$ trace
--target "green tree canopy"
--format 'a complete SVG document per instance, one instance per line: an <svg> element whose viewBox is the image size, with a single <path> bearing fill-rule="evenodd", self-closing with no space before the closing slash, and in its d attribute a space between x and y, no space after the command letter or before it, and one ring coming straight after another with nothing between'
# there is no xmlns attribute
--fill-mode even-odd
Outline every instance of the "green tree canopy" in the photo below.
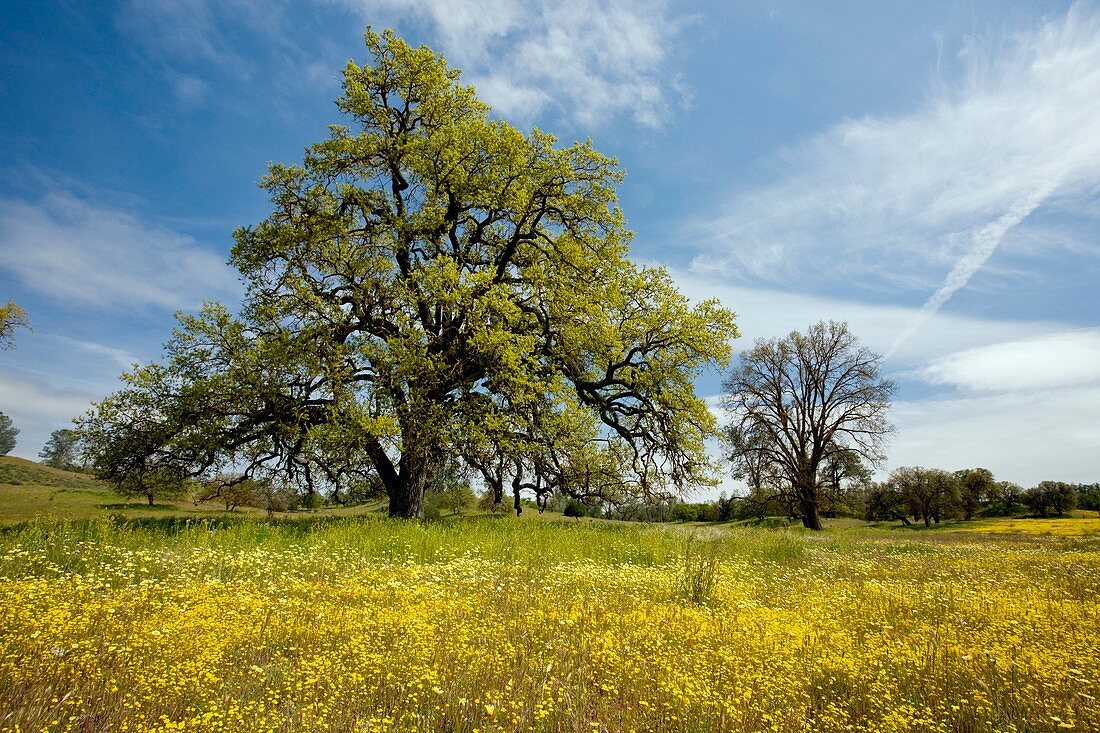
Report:
<svg viewBox="0 0 1100 733"><path fill-rule="evenodd" d="M0 350L9 350L14 348L14 333L17 328L30 328L28 319L25 311L13 301L9 300L6 305L0 305Z"/></svg>
<svg viewBox="0 0 1100 733"><path fill-rule="evenodd" d="M334 493L373 477L385 486L391 515L419 517L426 485L443 456L455 456L480 473L494 492L648 493L678 490L711 477L702 443L716 425L691 382L700 370L727 362L734 315L710 300L692 306L663 270L639 267L626 258L629 235L615 197L622 171L587 142L564 146L537 128L528 135L495 118L443 59L426 47L412 48L391 33L366 33L369 65L347 64L339 107L355 124L332 127L329 139L308 148L302 165L272 165L263 182L274 208L266 221L237 231L231 260L248 286L243 308L237 317L217 303L181 320L163 361L124 375L129 387L98 404L82 423L102 476L114 481L159 470L194 476L235 470L254 477L277 473L310 491L324 487Z"/></svg>
<svg viewBox="0 0 1100 733"><path fill-rule="evenodd" d="M985 468L959 469L954 474L959 481L960 493L960 504L964 519L971 520L981 506L991 504L997 499L998 491L998 486L991 471Z"/></svg>
<svg viewBox="0 0 1100 733"><path fill-rule="evenodd" d="M52 432L47 442L39 453L39 457L45 465L60 469L71 470L80 467L81 440L78 430L67 428L62 428Z"/></svg>
<svg viewBox="0 0 1100 733"><path fill-rule="evenodd" d="M1074 486L1065 482L1045 480L1023 493L1023 501L1032 511L1035 516L1046 516L1051 513L1060 516L1074 509L1076 505L1076 492Z"/></svg>
<svg viewBox="0 0 1100 733"><path fill-rule="evenodd" d="M17 444L16 437L20 431L13 423L10 417L0 411L0 456L7 455Z"/></svg>
<svg viewBox="0 0 1100 733"><path fill-rule="evenodd" d="M922 467L901 467L891 472L886 482L906 506L908 513L923 521L927 528L933 521L938 524L941 519L956 516L960 510L960 480L953 474L940 469L929 469Z"/></svg>

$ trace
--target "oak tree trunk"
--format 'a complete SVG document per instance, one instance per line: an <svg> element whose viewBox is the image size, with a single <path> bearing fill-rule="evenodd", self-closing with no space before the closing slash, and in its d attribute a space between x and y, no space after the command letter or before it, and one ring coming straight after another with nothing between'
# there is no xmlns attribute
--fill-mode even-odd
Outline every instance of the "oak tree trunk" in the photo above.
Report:
<svg viewBox="0 0 1100 733"><path fill-rule="evenodd" d="M812 530L819 531L823 529L818 511L817 500L816 471L807 471L801 478L801 484L795 487L802 519L804 527Z"/></svg>
<svg viewBox="0 0 1100 733"><path fill-rule="evenodd" d="M424 497L430 477L431 459L424 449L413 448L404 450L400 459L397 479L388 491L389 497L388 515L395 518L416 519L422 518L424 513Z"/></svg>
<svg viewBox="0 0 1100 733"><path fill-rule="evenodd" d="M821 531L823 528L817 506L816 501L811 497L803 496L800 500L802 521L805 528L817 531Z"/></svg>

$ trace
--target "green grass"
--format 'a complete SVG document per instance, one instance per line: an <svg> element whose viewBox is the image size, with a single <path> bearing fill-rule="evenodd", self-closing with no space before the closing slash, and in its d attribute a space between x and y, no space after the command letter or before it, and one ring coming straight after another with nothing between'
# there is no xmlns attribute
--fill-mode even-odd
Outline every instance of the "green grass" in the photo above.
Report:
<svg viewBox="0 0 1100 733"><path fill-rule="evenodd" d="M601 719L605 730L761 730L759 711L789 711L772 729L803 732L811 714L821 730L1055 730L1049 716L1078 721L1080 730L1100 730L1095 698L1076 696L1100 677L1093 641L1100 581L1100 520L1076 520L1083 536L1021 535L1005 522L958 522L932 530L897 531L849 521L828 522L820 534L786 522L646 525L524 512L523 516L466 515L423 523L321 512L268 519L239 513L186 514L181 508L150 514L99 509L85 519L37 518L0 525L0 663L0 719L18 722L22 730L124 730L123 721L139 715L131 729L148 730L163 718L188 719L195 730L355 730L348 720L403 715L404 724L371 724L385 730L590 730ZM544 702L550 674L571 705L554 704L552 720L525 728L496 720L493 713L510 700L532 717ZM215 727L203 715L229 713L239 700L247 719ZM906 725L916 711L943 726ZM317 709L337 718L311 720L303 711ZM983 707L962 710L957 701L964 697Z"/></svg>
<svg viewBox="0 0 1100 733"><path fill-rule="evenodd" d="M114 516L163 519L265 518L265 511L250 507L241 507L229 513L216 501L196 505L186 498L158 501L151 507L143 497L128 499L117 494L106 484L86 474L55 469L21 458L2 456L0 460L0 524L20 523L36 519L93 519ZM325 508L313 514L343 516L377 515L383 507L376 505Z"/></svg>

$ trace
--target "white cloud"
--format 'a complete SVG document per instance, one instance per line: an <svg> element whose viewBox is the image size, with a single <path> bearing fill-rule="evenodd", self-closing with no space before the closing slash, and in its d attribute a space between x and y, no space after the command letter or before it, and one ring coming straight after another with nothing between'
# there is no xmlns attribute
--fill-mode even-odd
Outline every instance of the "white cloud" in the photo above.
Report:
<svg viewBox="0 0 1100 733"><path fill-rule="evenodd" d="M402 26L411 22L429 32L431 45L464 71L464 82L476 84L480 94L499 114L526 125L548 110L558 111L582 126L601 125L622 114L645 126L659 128L672 110L690 95L669 63L669 54L685 21L674 18L663 0L318 0L315 4L337 6L354 12L366 24ZM328 43L308 48L299 45L302 35L290 12L295 6L283 2L259 3L254 0L141 0L127 0L117 13L116 26L134 41L144 56L160 67L178 99L193 109L209 98L208 77L215 73L242 87L242 83L264 84L264 76L275 75L279 83L263 87L281 94L305 91L319 80L335 86L341 53ZM320 66L334 73L319 73Z"/></svg>
<svg viewBox="0 0 1100 733"><path fill-rule="evenodd" d="M1010 231L1041 207L1075 208L1085 214L1100 187L1100 11L1079 5L1030 31L983 43L972 38L958 55L961 71L953 81L940 81L916 111L899 117L850 120L784 153L785 179L765 188L733 197L719 216L705 216L688 226L689 233L710 245L693 265L700 271L716 271L743 281L857 283L867 287L936 290L909 327L896 335L897 346L934 313L984 265Z"/></svg>
<svg viewBox="0 0 1100 733"><path fill-rule="evenodd" d="M478 86L479 94L500 114L526 123L554 106L581 125L599 125L622 113L643 125L658 128L681 93L676 77L667 71L668 50L675 41L680 26L662 0L603 0L599 2L575 0L524 2L509 0L482 2L446 0L384 0L377 2L343 0L344 5L373 13L383 9L402 19L426 23L438 40L438 48L450 62L464 69L464 79Z"/></svg>
<svg viewBox="0 0 1100 733"><path fill-rule="evenodd" d="M24 286L62 301L113 309L146 306L172 310L199 306L202 300L235 295L239 290L233 271L225 264L224 256L206 248L192 238L144 222L125 211L94 205L66 191L48 191L35 200L0 198L0 266L18 277Z"/></svg>
<svg viewBox="0 0 1100 733"><path fill-rule="evenodd" d="M136 364L142 361L139 357L125 350L96 342L84 341L62 336L55 336L59 341L81 352L102 358L125 370L129 370Z"/></svg>
<svg viewBox="0 0 1100 733"><path fill-rule="evenodd" d="M122 34L132 40L140 54L159 70L184 111L194 111L209 102L247 109L257 94L284 115L297 114L292 99L317 92L318 87L335 93L339 86L339 72L346 58L329 39L328 25L324 34L304 34L300 16L291 15L297 6L284 0L125 0L116 11L115 24Z"/></svg>
<svg viewBox="0 0 1100 733"><path fill-rule="evenodd" d="M882 475L901 465L919 465L949 469L986 466L999 477L1029 486L1046 479L1088 482L1100 480L1100 420L1100 328L1068 330L1064 324L1036 321L1008 321L960 316L941 311L930 316L929 322L885 362L885 374L901 383L903 392L926 391L919 382L952 386L961 391L948 397L929 396L894 403L890 419L898 429L889 446ZM734 344L736 350L747 349L756 338L778 338L822 319L847 321L863 344L882 354L920 310L748 287L683 271L672 271L680 289L695 300L715 296L738 313L738 324L745 337ZM723 423L720 395L707 396L707 405ZM720 488L728 492L740 490L737 482L727 478Z"/></svg>
<svg viewBox="0 0 1100 733"><path fill-rule="evenodd" d="M185 107L191 109L201 107L209 92L209 85L200 78L187 74L172 75L173 91L178 101Z"/></svg>
<svg viewBox="0 0 1100 733"><path fill-rule="evenodd" d="M101 397L87 393L44 384L40 381L19 377L13 374L0 372L0 410L11 417L14 426L20 430L12 455L36 460L38 452L48 439L50 433L57 429L71 427L73 418L79 416L91 406L92 401Z"/></svg>
<svg viewBox="0 0 1100 733"><path fill-rule="evenodd" d="M981 466L991 469L997 478L1016 482L1026 487L1047 479L1075 482L1094 482L1100 479L1100 461L1096 449L1100 442L1100 425L1096 418L1100 403L1100 387L988 394L959 399L895 403L892 417L899 431L889 450L889 469L905 465L920 465L951 470Z"/></svg>
<svg viewBox="0 0 1100 733"><path fill-rule="evenodd" d="M163 62L172 69L180 65L212 64L246 81L252 74L249 62L234 50L235 45L220 29L222 12L240 23L253 20L257 15L246 11L252 6L247 2L228 2L211 4L206 0L126 0L115 17L118 28L135 40L149 57Z"/></svg>
<svg viewBox="0 0 1100 733"><path fill-rule="evenodd" d="M736 343L737 350L748 348L755 339L783 337L792 331L800 331L820 320L846 321L863 344L877 353L885 354L896 338L919 313L917 308L885 305L749 286L690 271L672 269L671 273L681 291L695 300L715 297L738 314L737 323L744 338ZM922 330L889 357L886 366L894 370L915 369L938 357L942 357L979 345L992 345L1023 337L1040 336L1064 330L1064 325L1039 321L1009 321L969 317L941 312L931 317L930 327Z"/></svg>
<svg viewBox="0 0 1100 733"><path fill-rule="evenodd" d="M1055 333L968 349L937 358L917 372L920 378L933 384L945 384L976 391L1030 391L1081 385L1100 384L1100 327Z"/></svg>

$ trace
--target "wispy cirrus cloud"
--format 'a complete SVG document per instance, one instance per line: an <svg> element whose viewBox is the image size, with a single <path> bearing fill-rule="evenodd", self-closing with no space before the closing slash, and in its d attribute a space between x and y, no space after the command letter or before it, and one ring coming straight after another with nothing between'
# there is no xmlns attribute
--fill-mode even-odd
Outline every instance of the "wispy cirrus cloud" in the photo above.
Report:
<svg viewBox="0 0 1100 733"><path fill-rule="evenodd" d="M889 348L896 349L980 270L1011 231L1037 211L1054 205L1095 217L1095 198L1100 188L1100 11L1077 4L1066 13L1020 33L969 39L959 52L954 69L942 72L919 107L906 115L850 120L784 152L781 180L765 188L733 196L718 215L701 216L687 228L706 248L693 267L753 282L842 285L933 293Z"/></svg>
<svg viewBox="0 0 1100 733"><path fill-rule="evenodd" d="M342 58L322 34L310 40L296 24L298 5L282 0L124 0L115 14L115 26L134 43L141 57L160 71L177 102L186 110L198 109L213 99L223 104L253 95L280 98L313 92L319 87L336 91ZM234 89L234 94L225 94L227 88Z"/></svg>
<svg viewBox="0 0 1100 733"><path fill-rule="evenodd" d="M744 337L735 343L738 350L749 348L756 338L781 338L792 331L801 331L819 320L846 321L862 342L875 353L886 354L897 333L917 317L920 309L909 306L870 303L853 298L834 297L746 285L732 280L682 269L670 268L680 290L695 300L715 297L738 312L738 326ZM940 312L932 316L932 327L917 334L886 361L888 369L914 374L930 362L978 347L986 347L1021 339L1039 338L1066 331L1064 324L1036 320L1028 321L1003 320Z"/></svg>
<svg viewBox="0 0 1100 733"><path fill-rule="evenodd" d="M934 384L955 386L962 389L983 392L1021 392L1088 385L1100 385L1100 327L1064 331L1010 340L949 353L932 360L917 372L918 379Z"/></svg>
<svg viewBox="0 0 1100 733"><path fill-rule="evenodd" d="M0 406L20 431L13 454L33 460L53 430L72 426L72 419L84 413L100 395L20 376L0 370Z"/></svg>
<svg viewBox="0 0 1100 733"><path fill-rule="evenodd" d="M171 310L197 307L205 299L236 297L240 290L234 274L221 255L192 238L145 221L129 212L91 202L67 190L53 189L33 198L0 197L0 267L17 277L26 288L56 299L62 304L90 305L108 310L143 307Z"/></svg>
<svg viewBox="0 0 1100 733"><path fill-rule="evenodd" d="M358 10L391 14L399 23L413 21L427 26L435 48L464 70L464 79L476 85L480 94L501 115L527 123L550 109L558 112L582 125L601 125L622 114L649 128L660 127L684 94L676 74L668 70L669 51L686 20L675 17L663 0L534 1L506 0L479 2L468 0L339 0L344 6Z"/></svg>
<svg viewBox="0 0 1100 733"><path fill-rule="evenodd" d="M670 52L689 18L675 15L664 0L533 0L317 0L308 7L279 2L188 0L127 1L117 14L116 26L135 41L145 58L160 66L177 99L189 108L201 105L209 95L211 77L219 76L238 86L257 84L283 95L322 84L335 86L344 52L338 51L340 44L314 42L303 46L295 24L314 11L340 9L354 14L362 23L425 31L430 45L463 70L465 82L476 84L480 95L501 115L526 124L552 111L582 126L602 126L623 115L648 128L659 128L689 95L676 72L669 67ZM272 85L264 78L274 73L280 83Z"/></svg>
<svg viewBox="0 0 1100 733"><path fill-rule="evenodd" d="M143 360L127 350L92 341L81 340L63 336L55 336L60 342L84 354L104 359L123 369L128 370Z"/></svg>

